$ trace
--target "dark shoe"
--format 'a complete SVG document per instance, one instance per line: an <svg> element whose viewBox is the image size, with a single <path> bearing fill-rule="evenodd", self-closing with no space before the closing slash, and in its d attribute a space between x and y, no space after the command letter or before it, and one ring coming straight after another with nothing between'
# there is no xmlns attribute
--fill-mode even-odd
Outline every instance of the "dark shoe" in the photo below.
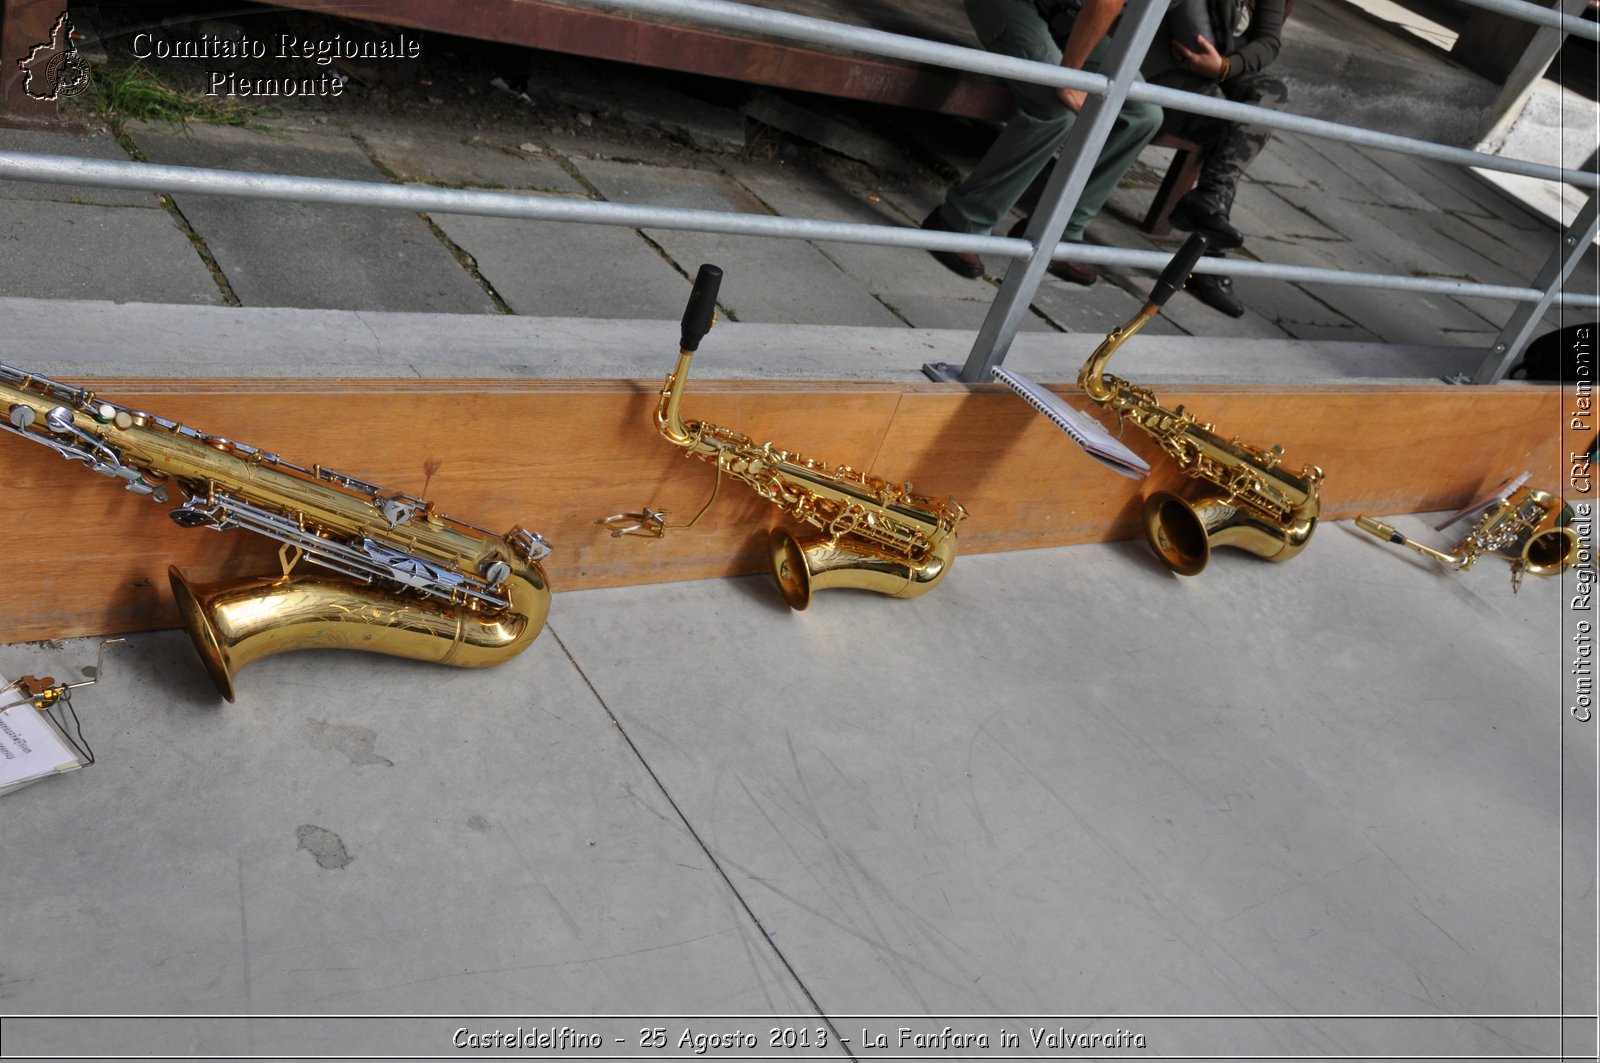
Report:
<svg viewBox="0 0 1600 1063"><path fill-rule="evenodd" d="M1228 276L1196 273L1190 276L1185 288L1198 299L1207 305L1233 318L1243 317L1246 309L1240 300L1234 295L1232 278Z"/></svg>
<svg viewBox="0 0 1600 1063"><path fill-rule="evenodd" d="M1245 237L1229 220L1230 204L1218 193L1196 188L1181 197L1170 212L1169 219L1174 228L1184 231L1204 231L1211 237L1211 247L1217 250L1226 250L1242 246Z"/></svg>
<svg viewBox="0 0 1600 1063"><path fill-rule="evenodd" d="M927 252L939 263L959 276L969 279L981 278L986 272L984 264L979 256L975 254L931 249ZM923 222L919 228L928 231L955 232L942 218L942 209L937 206Z"/></svg>
<svg viewBox="0 0 1600 1063"><path fill-rule="evenodd" d="M1065 281L1085 286L1092 286L1099 278L1099 273L1094 267L1084 263L1064 260L1053 260L1046 269L1049 274ZM1007 235L1012 238L1023 238L1030 219L1024 218L1014 225Z"/></svg>

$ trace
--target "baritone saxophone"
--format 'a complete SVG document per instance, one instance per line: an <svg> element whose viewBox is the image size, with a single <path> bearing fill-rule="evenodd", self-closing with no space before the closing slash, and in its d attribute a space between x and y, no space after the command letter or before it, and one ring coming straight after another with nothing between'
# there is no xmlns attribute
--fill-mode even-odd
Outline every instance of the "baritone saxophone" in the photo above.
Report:
<svg viewBox="0 0 1600 1063"><path fill-rule="evenodd" d="M934 588L949 571L957 550L956 530L968 514L954 499L937 500L913 493L909 483L895 484L844 465L835 466L774 447L715 424L681 419L680 407L694 353L713 325L722 269L707 263L700 267L684 314L678 362L664 384L653 420L660 434L692 456L716 466L719 488L723 474L742 481L791 517L820 530L821 537L802 545L786 528L774 528L768 537L771 568L786 602L795 610L806 609L815 590L843 587L869 590L900 598L916 597ZM690 527L696 520L668 529L663 512L646 507L645 512L601 518L615 536L630 534L660 538L666 531ZM715 488L701 515L716 497Z"/></svg>
<svg viewBox="0 0 1600 1063"><path fill-rule="evenodd" d="M502 536L435 511L432 503L319 466L301 467L278 456L156 416L101 400L92 392L0 364L0 430L46 447L171 509L169 516L182 527L255 532L280 543L281 574L205 585L193 585L173 566L168 576L185 629L222 696L233 702L235 673L255 659L296 649L324 648L358 649L461 667L493 666L523 651L543 628L551 596L540 560L551 552L542 537L517 526ZM303 562L324 570L291 572Z"/></svg>
<svg viewBox="0 0 1600 1063"><path fill-rule="evenodd" d="M1202 482L1184 494L1153 492L1144 502L1142 520L1145 536L1160 562L1179 575L1196 575L1206 567L1213 546L1233 546L1273 561L1285 561L1304 549L1317 525L1323 469L1308 464L1297 475L1282 469L1282 446L1265 450L1216 433L1213 424L1200 422L1180 405L1172 411L1162 406L1152 392L1104 372L1113 353L1146 324L1185 281L1208 243L1204 233L1193 233L1161 275L1140 312L1106 336L1081 369L1077 382L1091 400L1147 433L1176 462L1183 473Z"/></svg>

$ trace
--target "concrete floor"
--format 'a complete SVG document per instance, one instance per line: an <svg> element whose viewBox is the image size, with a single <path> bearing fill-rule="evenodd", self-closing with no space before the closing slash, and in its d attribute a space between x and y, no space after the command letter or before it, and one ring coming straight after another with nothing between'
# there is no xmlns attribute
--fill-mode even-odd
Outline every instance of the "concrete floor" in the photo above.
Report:
<svg viewBox="0 0 1600 1063"><path fill-rule="evenodd" d="M1562 643L1572 579L1530 580L1513 596L1503 563L1452 576L1343 524L1326 525L1306 552L1282 566L1223 550L1197 579L1170 577L1137 542L965 557L933 595L911 602L833 590L793 615L765 577L557 594L548 629L525 655L488 672L462 672L367 654L306 651L261 660L241 672L237 705L219 702L181 632L143 634L109 651L104 681L76 698L99 764L7 795L0 824L0 887L7 899L0 1004L8 1015L433 1015L412 1022L5 1019L6 1053L450 1053L454 1032L534 1026L538 1015L615 1015L574 1025L634 1040L640 1026L727 1031L735 1019L634 1021L631 1014L745 1016L744 1029L820 1025L862 1059L894 1054L892 1014L998 1038L999 1028L1139 1033L1149 1054L1554 1056L1564 1048L1558 1014L1593 1002L1594 732L1566 716ZM95 641L0 646L0 672L77 675ZM1566 1029L1565 1050L1593 1053L1592 1022ZM1407 516L1401 529L1436 545L1454 541ZM862 1031L884 1029L890 1049L861 1046Z"/></svg>

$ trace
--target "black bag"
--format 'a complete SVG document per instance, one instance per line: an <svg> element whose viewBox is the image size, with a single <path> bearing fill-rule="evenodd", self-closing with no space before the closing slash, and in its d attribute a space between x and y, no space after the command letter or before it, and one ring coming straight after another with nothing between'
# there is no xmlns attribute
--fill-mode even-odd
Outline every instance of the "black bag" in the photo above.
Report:
<svg viewBox="0 0 1600 1063"><path fill-rule="evenodd" d="M1197 37L1203 35L1222 51L1213 23L1210 0L1175 0L1166 16L1166 28L1172 39L1192 51L1199 51Z"/></svg>
<svg viewBox="0 0 1600 1063"><path fill-rule="evenodd" d="M1524 351L1522 359L1507 374L1512 379L1555 382L1594 381L1596 333L1600 326L1591 322L1571 325L1545 333L1530 342Z"/></svg>

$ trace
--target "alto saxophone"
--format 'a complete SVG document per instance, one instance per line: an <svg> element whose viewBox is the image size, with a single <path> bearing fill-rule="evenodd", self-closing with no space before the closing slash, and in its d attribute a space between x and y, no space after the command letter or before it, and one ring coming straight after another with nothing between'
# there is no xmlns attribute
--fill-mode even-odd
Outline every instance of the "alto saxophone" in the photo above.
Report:
<svg viewBox="0 0 1600 1063"><path fill-rule="evenodd" d="M1081 369L1077 382L1090 399L1146 432L1190 476L1206 482L1185 497L1169 492L1155 492L1145 500L1142 517L1145 535L1160 562L1179 575L1193 576L1205 569L1213 546L1234 546L1273 561L1286 561L1304 548L1314 531L1319 512L1319 490L1324 474L1320 467L1307 464L1297 476L1279 468L1284 453L1280 445L1265 451L1234 438L1225 440L1181 406L1171 411L1160 405L1152 392L1104 372L1115 351L1155 316L1177 288L1181 287L1207 244L1205 235L1194 233L1159 277L1150 297L1135 316L1108 334Z"/></svg>
<svg viewBox="0 0 1600 1063"><path fill-rule="evenodd" d="M1580 538L1568 525L1573 511L1559 497L1532 487L1497 498L1477 519L1464 538L1447 553L1409 539L1388 523L1360 515L1356 523L1360 528L1391 543L1405 546L1461 572L1470 569L1480 556L1495 555L1510 561L1513 591L1519 587L1523 575L1546 576L1557 575L1573 567L1580 555Z"/></svg>
<svg viewBox="0 0 1600 1063"><path fill-rule="evenodd" d="M51 449L161 504L176 503L169 516L180 526L218 530L242 528L280 542L280 576L195 586L171 566L168 577L185 627L222 697L234 701L234 673L253 660L284 651L312 648L359 649L462 667L484 667L506 660L528 647L544 625L551 599L540 560L551 552L542 537L518 526L502 536L439 513L423 499L384 489L318 465L308 469L249 446L99 399L91 392L0 364L0 400L7 412L0 429ZM290 575L300 559L337 573Z"/></svg>
<svg viewBox="0 0 1600 1063"><path fill-rule="evenodd" d="M953 498L940 501L912 493L909 483L897 485L842 465L831 468L824 462L779 449L717 425L681 419L680 406L694 352L714 323L716 299L723 271L718 266L701 265L683 319L679 357L674 370L666 379L654 418L659 433L690 455L717 466L719 488L723 473L745 483L789 516L821 530L822 537L803 546L783 527L769 534L771 568L786 601L794 610L806 609L814 591L837 587L864 589L902 598L916 597L932 589L948 573L956 553L956 529L968 514ZM660 538L668 529L662 512L647 508L642 514L621 514L600 520L618 536L628 533Z"/></svg>

